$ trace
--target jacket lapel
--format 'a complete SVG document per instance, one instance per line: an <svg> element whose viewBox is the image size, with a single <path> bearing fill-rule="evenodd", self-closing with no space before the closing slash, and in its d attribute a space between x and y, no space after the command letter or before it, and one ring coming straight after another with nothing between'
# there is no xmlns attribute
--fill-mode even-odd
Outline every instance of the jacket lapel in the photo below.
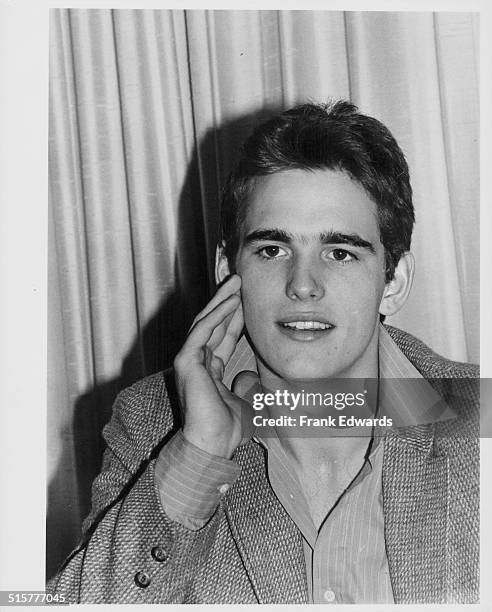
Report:
<svg viewBox="0 0 492 612"><path fill-rule="evenodd" d="M392 587L396 603L444 603L446 599L446 545L448 489L448 461L446 456L436 453L434 441L434 425L423 425L399 430L397 435L388 435L385 439L383 467L383 502L385 521L385 537Z"/></svg>
<svg viewBox="0 0 492 612"><path fill-rule="evenodd" d="M264 452L258 445L251 442L236 450L235 460L242 466L241 475L224 498L225 511L240 554L259 603L307 603L307 590L305 561L301 536L294 524L276 497L267 481Z"/></svg>

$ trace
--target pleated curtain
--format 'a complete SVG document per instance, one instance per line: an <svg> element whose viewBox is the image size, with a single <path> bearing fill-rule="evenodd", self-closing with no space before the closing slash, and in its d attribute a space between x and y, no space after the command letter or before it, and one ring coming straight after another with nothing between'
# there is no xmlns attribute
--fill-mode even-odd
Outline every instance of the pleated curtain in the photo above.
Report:
<svg viewBox="0 0 492 612"><path fill-rule="evenodd" d="M89 507L91 481L99 468L103 444L100 433L117 392L135 380L170 365L192 319L213 292L213 265L218 223L220 190L242 140L260 116L303 102L346 97L390 128L407 156L411 172L417 222L413 242L417 271L412 295L403 311L387 321L416 335L443 355L457 360L479 360L479 300L478 15L469 13L295 11L111 10L52 9L50 26L49 235L49 345L47 571L49 576L77 541L81 522Z"/></svg>

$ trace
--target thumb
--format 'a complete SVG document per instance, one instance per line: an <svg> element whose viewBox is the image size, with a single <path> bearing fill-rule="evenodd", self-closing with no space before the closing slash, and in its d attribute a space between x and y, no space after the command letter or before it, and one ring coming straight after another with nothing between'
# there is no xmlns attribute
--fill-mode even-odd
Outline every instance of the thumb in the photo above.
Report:
<svg viewBox="0 0 492 612"><path fill-rule="evenodd" d="M262 389L259 377L257 373L252 371L242 371L235 376L232 385L232 392L247 404L249 410L243 411L241 416L242 424L242 439L240 445L246 444L252 438L255 428L253 422L254 412L252 408L255 393L260 393Z"/></svg>
<svg viewBox="0 0 492 612"><path fill-rule="evenodd" d="M260 380L258 374L252 371L242 371L237 374L232 383L232 390L234 394L251 404L252 404L254 394L262 391Z"/></svg>

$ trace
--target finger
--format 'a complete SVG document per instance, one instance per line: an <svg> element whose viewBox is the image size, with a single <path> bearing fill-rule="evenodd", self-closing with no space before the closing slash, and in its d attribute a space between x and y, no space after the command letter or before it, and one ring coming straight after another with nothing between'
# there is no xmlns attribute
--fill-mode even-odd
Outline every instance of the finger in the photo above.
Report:
<svg viewBox="0 0 492 612"><path fill-rule="evenodd" d="M192 324L191 329L195 326L194 325L206 316L219 304L233 294L239 294L241 283L241 279L238 274L234 274L218 289L216 293L200 313L195 318Z"/></svg>
<svg viewBox="0 0 492 612"><path fill-rule="evenodd" d="M216 355L220 357L225 364L227 364L235 349L244 326L244 321L242 303L240 302L236 310L227 325L225 333L216 347L215 350Z"/></svg>
<svg viewBox="0 0 492 612"><path fill-rule="evenodd" d="M221 359L214 355L211 362L209 372L214 380L218 382L222 382L224 371L224 364Z"/></svg>
<svg viewBox="0 0 492 612"><path fill-rule="evenodd" d="M236 294L232 294L227 299L220 303L204 317L198 321L190 331L187 338L183 349L202 349L210 340L215 329L224 322L226 318L234 312L240 302L240 297Z"/></svg>
<svg viewBox="0 0 492 612"><path fill-rule="evenodd" d="M242 313L242 304L240 300L238 303L237 309L225 317L223 322L215 329L207 345L214 351L220 347L228 333L236 334L236 338L232 341L236 344L244 324Z"/></svg>
<svg viewBox="0 0 492 612"><path fill-rule="evenodd" d="M241 371L234 379L232 385L232 390L235 395L243 400L242 421L242 435L241 446L252 438L255 429L253 420L254 414L253 406L254 398L256 393L261 393L262 389L260 379L257 373L252 371ZM246 410L244 407L244 402L248 407Z"/></svg>
<svg viewBox="0 0 492 612"><path fill-rule="evenodd" d="M241 431L242 437L240 445L246 444L253 436L255 428L253 419L254 415L251 402L242 399L237 394L232 392L221 382L217 381L216 384L217 389L225 403L227 403L241 424ZM256 374L251 371L246 374Z"/></svg>
<svg viewBox="0 0 492 612"><path fill-rule="evenodd" d="M227 333L227 330L232 320L235 315L236 311L234 311L229 314L224 319L215 329L210 339L207 344L211 349L215 351L219 347Z"/></svg>
<svg viewBox="0 0 492 612"><path fill-rule="evenodd" d="M214 380L221 381L223 377L224 368L224 364L220 358L218 357L207 347L205 350L205 367Z"/></svg>

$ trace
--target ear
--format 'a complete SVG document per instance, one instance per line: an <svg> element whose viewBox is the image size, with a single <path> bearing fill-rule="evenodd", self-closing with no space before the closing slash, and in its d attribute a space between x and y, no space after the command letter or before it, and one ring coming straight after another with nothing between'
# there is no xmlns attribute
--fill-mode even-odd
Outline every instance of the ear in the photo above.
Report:
<svg viewBox="0 0 492 612"><path fill-rule="evenodd" d="M379 313L386 316L392 315L399 311L406 301L410 291L413 281L415 264L413 255L409 252L405 252L401 257L396 267L393 278L386 286L380 304Z"/></svg>
<svg viewBox="0 0 492 612"><path fill-rule="evenodd" d="M226 277L230 275L229 264L227 258L224 253L224 243L219 243L216 248L215 265L215 280L217 285L223 282Z"/></svg>

